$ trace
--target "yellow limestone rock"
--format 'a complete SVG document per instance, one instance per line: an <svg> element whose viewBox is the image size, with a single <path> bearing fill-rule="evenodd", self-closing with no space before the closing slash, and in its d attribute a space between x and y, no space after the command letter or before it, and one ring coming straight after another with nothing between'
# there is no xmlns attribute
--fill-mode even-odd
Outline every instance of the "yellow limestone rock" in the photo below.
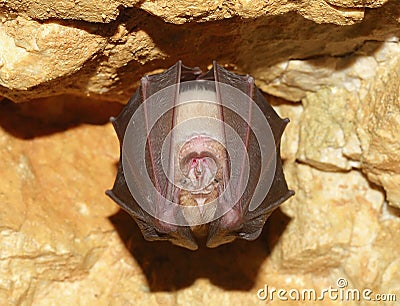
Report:
<svg viewBox="0 0 400 306"><path fill-rule="evenodd" d="M362 109L358 114L357 119L361 122L357 131L360 136L361 145L363 152L361 157L363 170L368 176L370 180L379 185L383 186L387 194L387 199L391 204L400 208L400 60L399 56L400 49L398 44L393 44L390 49L386 50L386 56L391 59L386 66L380 67L375 77L371 83L370 89L362 102Z"/></svg>
<svg viewBox="0 0 400 306"><path fill-rule="evenodd" d="M373 56L374 49L378 49L387 41L395 42L394 38L400 36L400 8L394 0L385 3L368 1L363 4L356 0L351 8L348 1L342 5L333 5L324 0L312 1L190 1L130 1L95 3L88 1L35 2L25 1L3 1L3 7L0 11L0 94L16 102L21 102L40 97L69 94L109 101L127 101L143 75L167 68L180 59L188 66L199 66L204 69L214 60L238 72L251 74L256 78L258 86L268 93L292 101L300 101L309 93L342 82L351 83L352 73L352 61L361 55ZM364 45L371 45L367 50Z"/></svg>
<svg viewBox="0 0 400 306"><path fill-rule="evenodd" d="M400 119L400 84L399 80L400 72L400 48L398 43L386 43L369 61L361 60L364 67L357 72L357 58L352 73L352 77L347 84L343 83L311 93L303 100L304 112L302 116L297 156L298 160L325 171L345 171L355 168L362 169L371 181L383 187L386 192L388 202L392 205L400 207ZM349 90L352 85L357 91Z"/></svg>
<svg viewBox="0 0 400 306"><path fill-rule="evenodd" d="M73 127L73 118L79 116L90 122L101 107L98 103L91 103L85 114L84 101L80 100L81 109L68 116L68 108L75 104L70 101L75 99L67 96L65 107L61 107L62 99L58 98L56 102L33 102L17 108L4 100L0 106L0 154L1 158L0 199L2 206L0 213L0 297L6 297L1 301L2 305L23 303L30 304L37 286L49 282L73 281L83 278L97 261L107 247L109 238L114 229L107 217L116 211L116 207L104 196L104 187L115 173L116 169L113 163L118 154L118 144L111 126L87 125ZM47 114L48 119L40 117L40 113Z"/></svg>
<svg viewBox="0 0 400 306"><path fill-rule="evenodd" d="M95 25L89 26L84 30L68 26L55 23L46 23L42 24L38 22L18 17L0 23L0 85L8 88L11 90L24 90L50 81L56 78L60 78L65 77L81 69L83 65L105 46L106 40L101 36L88 32L97 29Z"/></svg>

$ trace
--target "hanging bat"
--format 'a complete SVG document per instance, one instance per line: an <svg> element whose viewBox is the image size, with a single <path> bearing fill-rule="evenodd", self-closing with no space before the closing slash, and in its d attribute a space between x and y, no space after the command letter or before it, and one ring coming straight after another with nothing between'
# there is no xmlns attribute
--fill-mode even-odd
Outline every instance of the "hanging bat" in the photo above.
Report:
<svg viewBox="0 0 400 306"><path fill-rule="evenodd" d="M229 72L214 62L212 69L203 74L199 68L185 67L180 61L163 73L143 77L139 88L118 116L111 119L120 142L120 159L117 176L113 188L105 193L130 214L137 223L146 240L168 240L177 245L193 250L198 248L197 241L205 241L207 247L215 247L237 239L254 240L259 236L268 217L283 202L295 193L288 188L284 177L280 155L280 139L289 120L280 118L254 84L252 76L242 76Z"/></svg>

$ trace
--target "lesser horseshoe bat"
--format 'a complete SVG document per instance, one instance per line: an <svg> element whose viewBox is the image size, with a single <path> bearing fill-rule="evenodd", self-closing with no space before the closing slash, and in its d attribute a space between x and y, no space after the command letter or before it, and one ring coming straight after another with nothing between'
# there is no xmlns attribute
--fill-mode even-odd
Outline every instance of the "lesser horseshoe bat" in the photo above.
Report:
<svg viewBox="0 0 400 306"><path fill-rule="evenodd" d="M168 240L177 245L193 250L198 248L197 240L205 240L208 247L215 247L232 241L237 238L253 240L259 236L266 221L274 209L294 194L288 187L284 177L280 155L280 139L289 120L280 118L269 104L256 86L252 77L239 75L228 71L214 62L212 69L204 73L198 68L185 67L180 61L163 73L143 77L139 88L118 116L111 119L120 142L120 159L117 176L113 188L105 193L133 217L147 240Z"/></svg>

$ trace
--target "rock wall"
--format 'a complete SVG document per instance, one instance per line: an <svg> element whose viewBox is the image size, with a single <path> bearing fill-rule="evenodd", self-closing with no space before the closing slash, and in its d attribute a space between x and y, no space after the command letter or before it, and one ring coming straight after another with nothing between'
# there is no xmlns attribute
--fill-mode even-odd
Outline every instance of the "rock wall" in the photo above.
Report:
<svg viewBox="0 0 400 306"><path fill-rule="evenodd" d="M338 278L348 282L344 289L369 289L376 293L400 294L400 5L397 0L261 1L127 1L4 1L0 4L0 150L1 164L0 187L0 300L2 305L90 305L263 304L257 297L257 291L265 286L288 289L337 287ZM211 250L188 251L165 243L146 243L132 220L104 195L104 190L112 187L119 155L118 140L107 118L118 113L137 87L143 74L159 72L181 58L185 65L206 68L213 59L235 72L251 74L280 115L292 119L281 142L285 174L289 185L297 194L271 216L260 239L253 242L240 241ZM275 296L273 304L288 304ZM320 302L329 306L333 300L326 298ZM355 305L369 302L351 301Z"/></svg>

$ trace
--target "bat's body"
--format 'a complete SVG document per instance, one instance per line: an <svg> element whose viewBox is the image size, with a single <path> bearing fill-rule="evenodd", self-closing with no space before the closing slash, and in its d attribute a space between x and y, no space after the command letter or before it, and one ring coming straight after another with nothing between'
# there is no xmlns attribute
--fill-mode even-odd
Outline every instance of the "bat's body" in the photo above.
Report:
<svg viewBox="0 0 400 306"><path fill-rule="evenodd" d="M211 248L238 238L253 240L258 237L266 220L275 208L293 194L287 187L282 170L279 152L280 137L288 121L280 119L255 86L252 77L232 74L214 63L214 68L203 75L198 68L186 68L179 62L164 73L143 78L141 87L113 123L121 143L121 160L114 188L106 193L131 214L148 240L169 240L178 245L191 249L197 249L195 238L205 237L207 245Z"/></svg>

